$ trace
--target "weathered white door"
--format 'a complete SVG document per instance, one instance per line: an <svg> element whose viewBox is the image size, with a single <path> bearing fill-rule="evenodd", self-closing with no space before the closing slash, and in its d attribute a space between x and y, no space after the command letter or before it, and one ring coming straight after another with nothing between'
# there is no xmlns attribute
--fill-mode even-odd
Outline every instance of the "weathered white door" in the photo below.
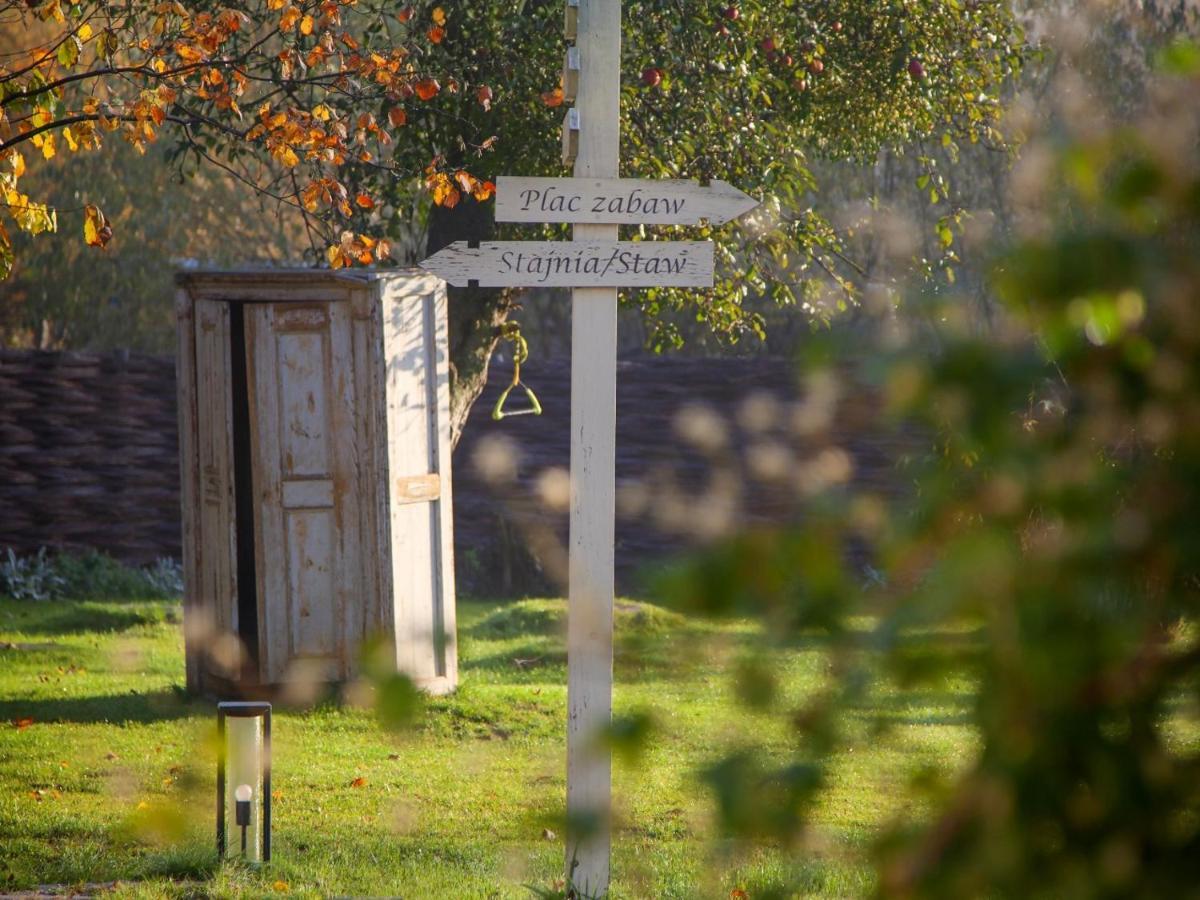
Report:
<svg viewBox="0 0 1200 900"><path fill-rule="evenodd" d="M346 679L364 635L362 603L364 569L356 484L359 449L356 445L354 379L349 302L247 304L245 317L248 389L251 400L251 440L256 542L260 669L265 682L281 683L291 663L302 659L322 664L313 677Z"/></svg>

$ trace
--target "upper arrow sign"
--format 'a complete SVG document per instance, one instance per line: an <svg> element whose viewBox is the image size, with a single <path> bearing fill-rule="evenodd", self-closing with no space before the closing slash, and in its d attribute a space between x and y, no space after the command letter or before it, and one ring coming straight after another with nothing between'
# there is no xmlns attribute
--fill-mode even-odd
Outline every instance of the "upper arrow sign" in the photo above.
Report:
<svg viewBox="0 0 1200 900"><path fill-rule="evenodd" d="M545 178L502 176L497 179L496 220L504 222L672 225L693 225L705 220L719 225L748 212L759 204L756 200L723 181L715 180L705 187L691 180L600 179L590 178Z"/></svg>
<svg viewBox="0 0 1200 900"><path fill-rule="evenodd" d="M453 243L422 262L420 266L456 286L469 286L471 282L488 287L512 286L517 287L643 287L654 286L705 287L713 284L713 244L706 241L682 242L650 241L626 242L598 241L484 242L474 249L464 242Z"/></svg>

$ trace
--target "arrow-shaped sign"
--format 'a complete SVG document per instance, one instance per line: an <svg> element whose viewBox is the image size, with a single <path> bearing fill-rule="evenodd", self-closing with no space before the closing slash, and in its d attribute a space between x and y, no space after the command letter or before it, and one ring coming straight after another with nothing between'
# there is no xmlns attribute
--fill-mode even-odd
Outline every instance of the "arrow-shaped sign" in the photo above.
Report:
<svg viewBox="0 0 1200 900"><path fill-rule="evenodd" d="M705 186L690 180L603 179L591 178L547 178L500 176L497 180L496 220L505 222L675 225L694 225L705 219L719 225L746 213L758 206L758 201L724 181L716 180Z"/></svg>
<svg viewBox="0 0 1200 900"><path fill-rule="evenodd" d="M653 286L708 287L713 283L713 244L707 241L679 242L654 241L482 242L474 248L461 241L452 244L422 262L420 266L455 286L469 286L472 281L483 287L646 287Z"/></svg>

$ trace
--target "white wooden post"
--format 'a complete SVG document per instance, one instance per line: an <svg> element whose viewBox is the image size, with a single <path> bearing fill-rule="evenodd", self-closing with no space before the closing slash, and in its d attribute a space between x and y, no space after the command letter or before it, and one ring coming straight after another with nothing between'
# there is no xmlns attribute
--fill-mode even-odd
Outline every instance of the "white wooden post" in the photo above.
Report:
<svg viewBox="0 0 1200 900"><path fill-rule="evenodd" d="M600 897L608 892L610 863L611 757L597 740L612 721L612 653L614 586L616 365L617 349L617 291L613 288L575 288L572 297L571 450L571 504L569 546L567 809L570 822L592 821L596 827L584 830L569 827L566 848L567 881L586 897ZM575 177L616 178L619 172L621 0L580 0L578 19L580 136L574 171ZM576 224L574 240L617 240L619 230L615 225Z"/></svg>

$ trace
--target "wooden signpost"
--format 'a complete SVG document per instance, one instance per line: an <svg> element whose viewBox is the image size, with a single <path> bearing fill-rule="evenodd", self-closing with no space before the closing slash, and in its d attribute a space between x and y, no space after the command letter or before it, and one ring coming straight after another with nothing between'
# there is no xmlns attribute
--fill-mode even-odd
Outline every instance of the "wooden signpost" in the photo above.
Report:
<svg viewBox="0 0 1200 900"><path fill-rule="evenodd" d="M704 220L720 224L753 209L755 201L724 182L619 179L621 0L566 0L565 33L577 44L567 52L567 76L577 104L566 112L563 135L563 161L574 164L574 178L500 177L497 186L496 221L574 224L573 242L484 242L475 247L456 242L421 264L454 285L572 287L571 493L569 548L567 806L566 876L578 897L601 897L608 893L610 860L611 758L602 738L611 723L614 578L617 287L657 286L710 287L713 280L713 251L709 242L618 241L619 224L694 224Z"/></svg>
<svg viewBox="0 0 1200 900"><path fill-rule="evenodd" d="M472 282L489 286L574 287L583 282L598 287L677 286L685 287L711 286L713 279L713 248L711 242L633 242L576 240L571 242L482 242L474 249L465 242L453 243L422 263L423 267L455 286L470 286Z"/></svg>
<svg viewBox="0 0 1200 900"><path fill-rule="evenodd" d="M695 225L706 219L715 224L723 224L755 208L759 202L723 181L715 180L705 187L693 180L603 179L591 178L545 178L501 176L497 179L496 221L536 223L586 223L666 225Z"/></svg>

